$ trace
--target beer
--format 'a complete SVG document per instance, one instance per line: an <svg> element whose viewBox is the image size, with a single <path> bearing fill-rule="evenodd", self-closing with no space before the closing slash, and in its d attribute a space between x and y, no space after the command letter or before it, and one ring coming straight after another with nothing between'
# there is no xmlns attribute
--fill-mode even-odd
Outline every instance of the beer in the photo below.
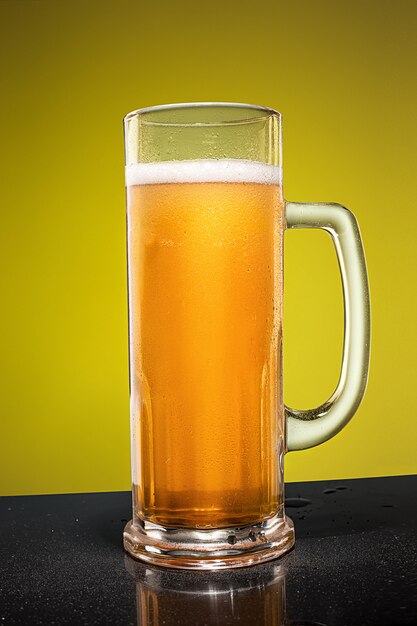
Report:
<svg viewBox="0 0 417 626"><path fill-rule="evenodd" d="M282 502L283 411L281 382L282 262L283 208L279 168L251 161L211 159L198 161L177 161L131 165L127 167L130 360L133 468L135 513L139 518L173 528L217 528L246 525L276 514Z"/></svg>

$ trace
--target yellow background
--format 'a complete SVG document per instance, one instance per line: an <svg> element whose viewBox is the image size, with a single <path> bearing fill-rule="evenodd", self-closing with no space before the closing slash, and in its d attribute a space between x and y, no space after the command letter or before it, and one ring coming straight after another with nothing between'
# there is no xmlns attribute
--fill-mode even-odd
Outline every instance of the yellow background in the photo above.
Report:
<svg viewBox="0 0 417 626"><path fill-rule="evenodd" d="M291 0L260 3L238 0L140 2L131 0L2 0L0 4L1 93L1 219L1 389L0 494L12 494L129 489L130 477L122 115L135 108L169 102L216 100L263 104L280 110L284 120L284 186L287 199L303 201L337 201L351 207L360 221L367 256L373 311L372 366L367 394L358 414L340 436L315 449L286 456L287 481L413 473L417 472L415 399L416 389L416 148L417 4L411 0ZM285 354L285 399L288 404L302 408L320 403L333 391L339 371L343 322L341 292L335 255L326 234L315 232L286 233Z"/></svg>

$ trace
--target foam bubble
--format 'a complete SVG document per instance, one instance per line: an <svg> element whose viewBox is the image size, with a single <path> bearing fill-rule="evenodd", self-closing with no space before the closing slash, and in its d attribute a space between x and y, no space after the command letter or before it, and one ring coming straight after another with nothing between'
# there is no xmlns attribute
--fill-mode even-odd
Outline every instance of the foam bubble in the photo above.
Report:
<svg viewBox="0 0 417 626"><path fill-rule="evenodd" d="M162 162L143 163L126 166L126 185L160 184L165 183L194 183L217 182L234 183L239 182L269 184L280 184L282 176L280 167L253 161L234 159L209 159L203 160L166 161Z"/></svg>

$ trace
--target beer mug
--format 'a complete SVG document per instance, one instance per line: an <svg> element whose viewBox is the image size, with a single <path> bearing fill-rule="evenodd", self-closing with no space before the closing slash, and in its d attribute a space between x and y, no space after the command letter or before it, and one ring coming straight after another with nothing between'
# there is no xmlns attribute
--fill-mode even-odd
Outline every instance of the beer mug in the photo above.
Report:
<svg viewBox="0 0 417 626"><path fill-rule="evenodd" d="M124 531L124 547L132 556L153 564L186 569L215 569L239 567L270 560L288 551L294 544L294 527L284 510L283 460L285 452L313 447L335 435L351 419L363 397L368 374L370 330L369 292L363 248L357 221L349 210L338 204L285 202L282 185L281 114L263 106L209 102L158 106L134 111L125 117L127 212L133 518ZM295 410L284 406L282 384L283 235L288 228L321 228L331 235L337 254L343 284L345 325L343 357L339 382L333 395L322 406L309 410Z"/></svg>

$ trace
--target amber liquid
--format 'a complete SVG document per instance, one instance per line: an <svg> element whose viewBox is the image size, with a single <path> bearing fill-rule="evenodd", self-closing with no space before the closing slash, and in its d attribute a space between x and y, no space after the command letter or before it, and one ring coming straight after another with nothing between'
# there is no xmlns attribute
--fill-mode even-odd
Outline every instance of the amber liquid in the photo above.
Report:
<svg viewBox="0 0 417 626"><path fill-rule="evenodd" d="M135 511L139 518L172 527L205 528L245 525L276 514L282 499L282 479L280 463L283 452L283 420L281 378L281 330L283 204L280 185L256 183L194 183L137 184L128 188L128 232L132 435Z"/></svg>

